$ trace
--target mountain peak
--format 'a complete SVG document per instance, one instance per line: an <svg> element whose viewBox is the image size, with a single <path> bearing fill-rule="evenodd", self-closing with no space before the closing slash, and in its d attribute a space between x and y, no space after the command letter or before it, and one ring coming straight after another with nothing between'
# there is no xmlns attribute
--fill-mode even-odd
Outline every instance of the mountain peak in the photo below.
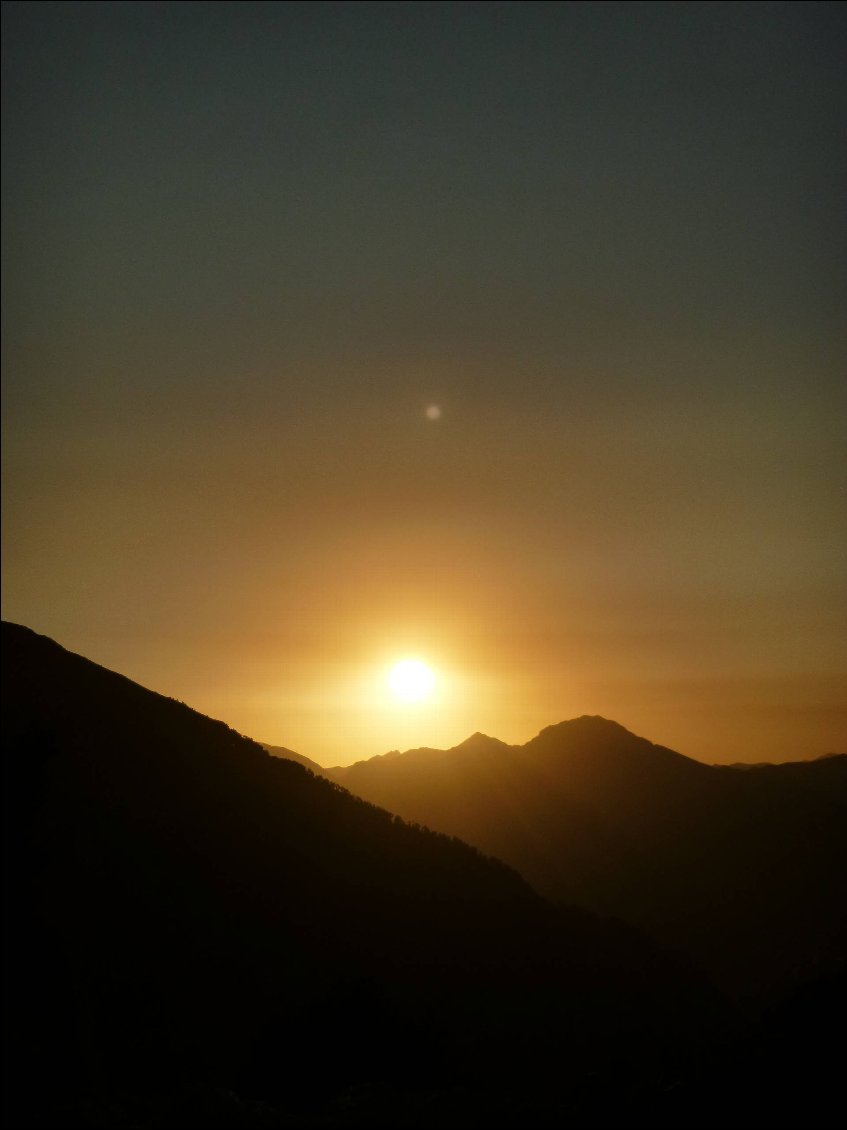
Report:
<svg viewBox="0 0 847 1130"><path fill-rule="evenodd" d="M544 736L560 735L566 733L572 736L600 735L609 736L613 735L635 737L632 733L619 723L598 715L582 715L575 718L552 724L542 729L535 740Z"/></svg>
<svg viewBox="0 0 847 1130"><path fill-rule="evenodd" d="M509 748L507 744L496 738L477 731L457 745L451 748L450 752L465 751L480 751L488 749L497 748L502 749Z"/></svg>

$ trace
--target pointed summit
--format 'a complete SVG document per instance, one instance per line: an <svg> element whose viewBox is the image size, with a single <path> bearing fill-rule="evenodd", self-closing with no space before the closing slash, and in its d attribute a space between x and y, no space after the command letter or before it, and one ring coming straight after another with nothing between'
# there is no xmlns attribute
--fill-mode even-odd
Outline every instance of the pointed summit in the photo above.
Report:
<svg viewBox="0 0 847 1130"><path fill-rule="evenodd" d="M511 748L510 746L499 739L477 731L457 745L451 748L450 752L481 752L498 749L503 750Z"/></svg>

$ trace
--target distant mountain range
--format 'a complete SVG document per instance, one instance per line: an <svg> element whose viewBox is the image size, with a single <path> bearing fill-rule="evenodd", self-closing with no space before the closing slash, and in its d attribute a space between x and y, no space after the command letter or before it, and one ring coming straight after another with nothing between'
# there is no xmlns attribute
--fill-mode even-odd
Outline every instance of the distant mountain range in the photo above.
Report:
<svg viewBox="0 0 847 1130"><path fill-rule="evenodd" d="M178 703L143 688L18 625L2 625L3 738L10 812L9 920L11 1125L36 1127L311 1126L696 1126L823 1125L838 1092L837 1049L828 1031L843 1014L843 976L834 968L754 1027L685 959L620 921L546 901L511 868L454 838L414 826ZM378 762L421 780L427 760L433 767L432 794L447 797L453 780L457 814L466 811L473 777L483 782L496 812L512 812L509 836L520 847L538 816L537 779L571 748L574 774L598 803L606 781L609 813L634 843L644 797L656 793L689 799L653 836L671 849L703 783L723 778L598 720L579 720L540 734L522 787L505 770L521 752L478 734L454 751L417 751ZM802 811L818 813L820 836L832 838L818 785L796 789ZM358 785L376 770L371 762L347 771ZM621 758L633 761L628 792L621 776ZM528 803L524 832L516 811Z"/></svg>
<svg viewBox="0 0 847 1130"><path fill-rule="evenodd" d="M358 795L421 825L458 837L511 864L545 895L629 921L687 954L733 992L761 992L801 979L842 959L847 948L847 755L827 756L814 761L754 767L709 766L652 743L603 718L586 716L548 727L523 746L511 746L479 732L450 750L417 749L320 771Z"/></svg>

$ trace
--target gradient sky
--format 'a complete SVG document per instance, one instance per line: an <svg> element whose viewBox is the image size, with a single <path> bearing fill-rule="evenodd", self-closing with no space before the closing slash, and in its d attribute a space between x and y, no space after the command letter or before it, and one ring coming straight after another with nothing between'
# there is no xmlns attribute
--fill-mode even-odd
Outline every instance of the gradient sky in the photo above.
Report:
<svg viewBox="0 0 847 1130"><path fill-rule="evenodd" d="M44 3L4 5L4 615L256 737L334 764L413 745L452 746L477 729L521 743L548 723L598 712L651 739L707 761L782 760L847 749L847 340L845 7L812 3L520 3ZM441 675L435 699L416 708L390 705L382 685L386 664L409 653L429 660Z"/></svg>

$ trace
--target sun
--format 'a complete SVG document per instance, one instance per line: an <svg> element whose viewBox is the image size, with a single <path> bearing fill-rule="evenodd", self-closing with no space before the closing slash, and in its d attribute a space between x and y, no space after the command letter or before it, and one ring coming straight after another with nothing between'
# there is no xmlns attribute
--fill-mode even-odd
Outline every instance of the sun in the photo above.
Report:
<svg viewBox="0 0 847 1130"><path fill-rule="evenodd" d="M388 684L396 699L404 703L421 702L430 697L435 685L436 677L432 669L425 663L417 659L409 658L398 662L392 666L388 674Z"/></svg>

